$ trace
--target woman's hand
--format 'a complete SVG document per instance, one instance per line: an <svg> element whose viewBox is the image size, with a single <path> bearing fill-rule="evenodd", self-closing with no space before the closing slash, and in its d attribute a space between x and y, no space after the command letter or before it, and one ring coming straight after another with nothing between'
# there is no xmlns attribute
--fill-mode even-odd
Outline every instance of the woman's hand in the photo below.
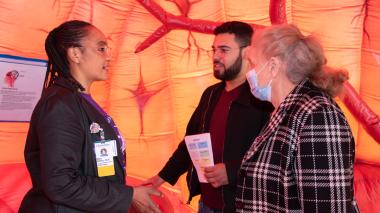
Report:
<svg viewBox="0 0 380 213"><path fill-rule="evenodd" d="M136 186L138 187L134 187L133 197L132 202L132 204L137 211L143 213L161 213L161 212L157 205L153 202L150 196L152 195L155 196L161 196L161 192L155 189L143 186Z"/></svg>
<svg viewBox="0 0 380 213"><path fill-rule="evenodd" d="M143 186L151 185L152 187L156 189L162 185L165 181L160 177L157 175L156 175L152 177L142 183Z"/></svg>

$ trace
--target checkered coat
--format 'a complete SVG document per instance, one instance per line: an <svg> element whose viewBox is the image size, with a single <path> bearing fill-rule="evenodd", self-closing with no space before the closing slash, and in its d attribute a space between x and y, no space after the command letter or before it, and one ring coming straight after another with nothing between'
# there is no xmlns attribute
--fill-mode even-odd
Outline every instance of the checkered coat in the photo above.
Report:
<svg viewBox="0 0 380 213"><path fill-rule="evenodd" d="M298 85L285 99L272 116L268 124L256 139L244 158L241 166L236 197L236 212L351 212L353 197L353 174L354 152L354 139L345 117L338 105L327 95L307 80Z"/></svg>

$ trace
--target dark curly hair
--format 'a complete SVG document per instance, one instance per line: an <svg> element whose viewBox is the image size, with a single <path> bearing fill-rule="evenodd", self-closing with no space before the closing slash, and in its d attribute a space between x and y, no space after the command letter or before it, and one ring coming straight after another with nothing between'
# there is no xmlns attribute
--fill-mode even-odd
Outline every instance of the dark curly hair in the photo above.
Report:
<svg viewBox="0 0 380 213"><path fill-rule="evenodd" d="M248 24L243 22L237 21L230 21L222 24L214 29L214 35L222 34L226 33L233 34L235 35L235 39L236 41L241 47L250 45L251 44L251 40L253 33L254 32L252 26Z"/></svg>

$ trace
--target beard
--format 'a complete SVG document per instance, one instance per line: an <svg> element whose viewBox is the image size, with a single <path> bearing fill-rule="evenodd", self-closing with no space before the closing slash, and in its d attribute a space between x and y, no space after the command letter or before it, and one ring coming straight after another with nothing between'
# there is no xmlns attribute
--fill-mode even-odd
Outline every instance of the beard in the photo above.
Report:
<svg viewBox="0 0 380 213"><path fill-rule="evenodd" d="M225 65L218 60L214 60L214 62L212 63L220 65L222 67L221 69L215 69L214 67L214 77L220 80L225 81L229 81L233 80L237 77L241 70L242 66L242 56L240 51L238 57L235 61L230 67L226 68ZM225 71L223 72L221 72L222 69Z"/></svg>

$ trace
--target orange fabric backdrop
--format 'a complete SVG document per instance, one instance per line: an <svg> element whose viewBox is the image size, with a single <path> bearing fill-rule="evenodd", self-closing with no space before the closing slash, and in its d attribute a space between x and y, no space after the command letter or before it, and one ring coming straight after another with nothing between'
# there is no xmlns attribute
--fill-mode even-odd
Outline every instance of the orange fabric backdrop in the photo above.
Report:
<svg viewBox="0 0 380 213"><path fill-rule="evenodd" d="M217 81L213 78L211 61L206 52L210 47L213 39L213 35L178 29L173 30L143 51L135 54L136 47L154 32L162 23L136 0L60 0L10 1L0 0L0 53L35 58L46 59L44 52L44 41L49 30L67 20L79 19L91 22L106 34L112 47L113 57L110 74L108 81L97 83L92 92L94 97L114 119L127 141L127 172L131 176L143 179L156 174L166 161L182 138L189 118L197 104L204 89ZM286 17L288 22L298 25L304 33L317 35L325 47L329 65L346 68L350 75L350 82L373 111L380 115L380 96L378 83L380 79L380 1L368 0L366 5L363 0L343 0L339 1L323 0L318 1L300 0L286 0ZM269 14L269 0L155 0L165 11L190 18L218 22L232 20L239 20L267 26L271 25ZM0 164L6 164L23 162L23 151L28 123L6 123L0 124ZM357 159L380 165L380 145L366 133L341 102L339 102L344 109L357 140ZM185 202L188 196L183 179L174 187L167 187L178 194L180 200Z"/></svg>

